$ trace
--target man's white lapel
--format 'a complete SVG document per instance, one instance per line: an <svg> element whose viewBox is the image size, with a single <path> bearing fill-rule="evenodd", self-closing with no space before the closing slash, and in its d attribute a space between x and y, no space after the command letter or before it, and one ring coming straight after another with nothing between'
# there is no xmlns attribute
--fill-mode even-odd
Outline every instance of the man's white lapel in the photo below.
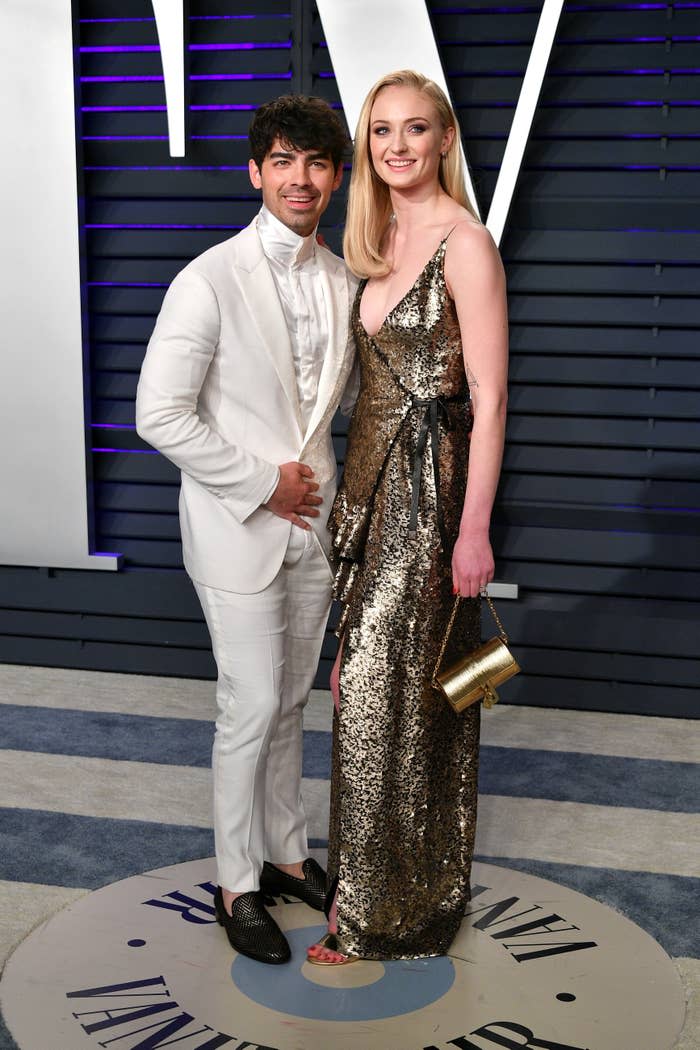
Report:
<svg viewBox="0 0 700 1050"><path fill-rule="evenodd" d="M264 255L254 221L235 238L236 258L234 273L253 323L257 329L261 344L270 357L291 407L301 439L303 429L290 338L272 274Z"/></svg>
<svg viewBox="0 0 700 1050"><path fill-rule="evenodd" d="M340 382L344 383L347 376L343 368L348 347L348 327L349 301L347 272L344 265L340 259L336 259L324 250L318 249L317 256L320 283L327 309L329 341L319 380L316 402L304 438L304 447L308 444L314 432L325 416L327 407L333 400Z"/></svg>

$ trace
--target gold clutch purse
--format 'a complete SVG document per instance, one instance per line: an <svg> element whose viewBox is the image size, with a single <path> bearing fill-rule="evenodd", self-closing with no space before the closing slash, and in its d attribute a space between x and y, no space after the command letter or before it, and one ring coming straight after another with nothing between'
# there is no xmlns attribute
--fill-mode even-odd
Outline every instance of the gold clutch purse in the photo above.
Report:
<svg viewBox="0 0 700 1050"><path fill-rule="evenodd" d="M508 649L507 636L490 598L486 596L489 607L499 629L499 635L484 643L472 652L461 657L445 670L439 671L461 599L457 595L433 674L432 686L443 693L457 714L481 699L485 707L490 708L498 699L496 688L520 671L520 667Z"/></svg>

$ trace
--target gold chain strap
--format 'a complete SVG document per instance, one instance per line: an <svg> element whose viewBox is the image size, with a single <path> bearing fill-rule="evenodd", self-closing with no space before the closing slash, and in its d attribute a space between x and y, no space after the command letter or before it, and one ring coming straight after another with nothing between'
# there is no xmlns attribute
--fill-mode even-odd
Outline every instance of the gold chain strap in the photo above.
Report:
<svg viewBox="0 0 700 1050"><path fill-rule="evenodd" d="M491 599L488 595L485 595L487 603L498 628L500 636L504 643L508 644L508 637L501 621L497 613L494 605Z"/></svg>
<svg viewBox="0 0 700 1050"><path fill-rule="evenodd" d="M461 596L457 594L451 613L450 617L442 642L439 655L437 659L433 673L433 681L434 683L438 673L443 659L461 600ZM507 644L508 640L505 630L492 601L490 596L484 595L492 615L497 625L501 639Z"/></svg>

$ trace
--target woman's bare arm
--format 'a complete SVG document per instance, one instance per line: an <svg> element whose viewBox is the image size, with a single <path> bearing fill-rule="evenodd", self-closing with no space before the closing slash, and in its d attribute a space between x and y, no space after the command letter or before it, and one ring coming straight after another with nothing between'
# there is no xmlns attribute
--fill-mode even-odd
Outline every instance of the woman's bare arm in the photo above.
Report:
<svg viewBox="0 0 700 1050"><path fill-rule="evenodd" d="M488 231L474 222L466 221L455 229L448 242L445 264L446 281L458 314L465 364L473 404L474 422L471 440L467 486L459 533L452 557L453 584L461 595L475 597L494 576L494 561L489 536L490 519L501 467L504 441L507 397L508 334L505 277L499 254Z"/></svg>

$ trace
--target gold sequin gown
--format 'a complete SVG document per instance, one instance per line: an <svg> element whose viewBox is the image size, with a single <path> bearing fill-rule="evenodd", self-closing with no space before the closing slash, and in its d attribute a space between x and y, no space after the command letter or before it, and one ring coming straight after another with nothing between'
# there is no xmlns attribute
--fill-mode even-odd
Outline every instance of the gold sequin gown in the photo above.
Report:
<svg viewBox="0 0 700 1050"><path fill-rule="evenodd" d="M465 491L472 414L457 316L444 279L445 238L414 284L371 338L359 318L360 286L351 319L361 364L361 387L350 425L344 475L330 518L336 571L335 593L344 608L339 631L344 640L340 679L340 714L334 725L329 874L338 877L338 932L348 952L365 958L402 959L444 954L457 933L470 895L470 872L476 821L479 709L476 704L458 716L429 683L452 605L451 551L458 532ZM447 662L480 643L479 602L463 601L445 658Z"/></svg>

